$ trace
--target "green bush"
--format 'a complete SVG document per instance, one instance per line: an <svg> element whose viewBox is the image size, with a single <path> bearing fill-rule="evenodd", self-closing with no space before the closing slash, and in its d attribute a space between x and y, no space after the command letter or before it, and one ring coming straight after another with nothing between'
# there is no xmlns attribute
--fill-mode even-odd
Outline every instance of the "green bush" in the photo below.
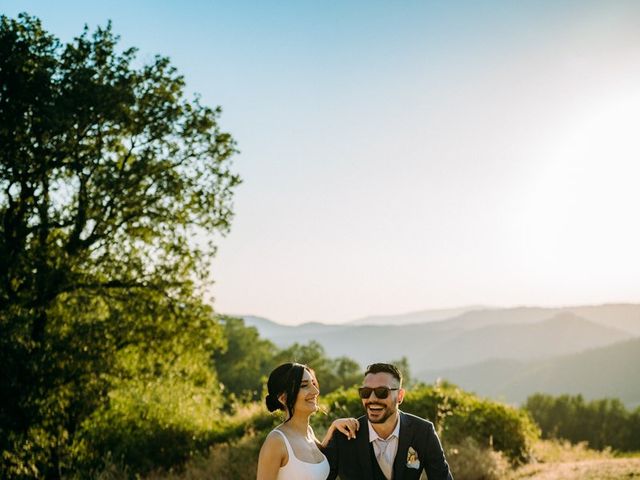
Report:
<svg viewBox="0 0 640 480"><path fill-rule="evenodd" d="M263 437L281 421L277 416L266 413L262 407L253 404L238 411L233 416L223 415L217 410L203 404L196 408L192 405L178 405L162 395L158 397L167 400L162 403L143 403L139 397L136 401L128 397L114 401L112 407L93 416L83 432L82 441L77 445L75 478L135 478L155 472L155 477L174 470L182 470L185 465L194 465L206 458L212 447L217 452L218 458L226 458L223 454L232 445L249 445L253 443L241 439L252 437ZM251 461L257 461L258 446L255 457ZM180 396L174 393L174 399Z"/></svg>
<svg viewBox="0 0 640 480"><path fill-rule="evenodd" d="M587 442L589 447L593 449L602 450L609 447L619 451L636 451L640 449L640 408L633 412L628 411L620 400L609 398L587 401L580 395L573 396L563 395L556 397L545 394L534 394L527 399L524 407L541 428L543 437L547 439L566 439L573 443Z"/></svg>
<svg viewBox="0 0 640 480"><path fill-rule="evenodd" d="M255 480L257 471L257 460L259 451L268 432L257 433L250 433L238 440L216 444L210 449L207 455L198 456L188 462L183 471L177 472L156 471L147 476L144 480L178 480L182 479L195 480Z"/></svg>
<svg viewBox="0 0 640 480"><path fill-rule="evenodd" d="M93 470L91 477L100 476L106 480L117 480L129 478L141 473L149 480L188 478L194 480L209 478L241 480L254 478L259 449L268 432L283 420L281 416L268 414L261 403L253 403L243 407L238 405L234 414L199 426L183 417L181 424L173 423L171 428L157 422L135 421L130 417L120 417L130 423L119 424L112 416L94 424L94 433L99 433L99 442L92 443L99 452L111 451L100 469ZM516 463L528 459L533 441L537 439L538 431L526 413L500 403L482 399L452 386L421 386L408 391L402 409L433 421L441 437L456 480L491 480L504 478L509 469L509 462ZM363 415L363 407L355 389L342 389L325 396L322 401L322 411L312 417L311 422L317 436L321 439L331 421L339 417ZM209 418L216 418L215 412Z"/></svg>
<svg viewBox="0 0 640 480"><path fill-rule="evenodd" d="M443 444L464 442L467 437L471 438L480 445L490 447L503 454L513 463L525 462L529 459L532 444L540 436L537 428L526 412L517 409L501 403L480 398L451 385L421 386L408 390L401 408L405 411L432 421L442 438ZM322 429L326 428L334 418L349 416L357 417L363 414L363 407L355 389L347 390L340 390L324 397L328 415L315 415L313 424Z"/></svg>
<svg viewBox="0 0 640 480"><path fill-rule="evenodd" d="M205 382L201 388L194 387L192 379L175 377L157 379L133 380L123 382L109 394L109 403L97 411L83 423L74 445L75 463L73 470L82 477L103 469L106 461L124 466L132 475L147 472L156 468L169 468L180 465L194 454L204 451L212 444L229 438L243 436L245 425L229 422L218 413L219 403L216 395L207 390L212 387Z"/></svg>
<svg viewBox="0 0 640 480"><path fill-rule="evenodd" d="M452 413L445 424L445 436L448 440L459 441L468 436L485 445L505 454L512 463L523 463L529 460L532 445L539 435L537 428L525 412L504 404L476 398L469 398L466 403Z"/></svg>

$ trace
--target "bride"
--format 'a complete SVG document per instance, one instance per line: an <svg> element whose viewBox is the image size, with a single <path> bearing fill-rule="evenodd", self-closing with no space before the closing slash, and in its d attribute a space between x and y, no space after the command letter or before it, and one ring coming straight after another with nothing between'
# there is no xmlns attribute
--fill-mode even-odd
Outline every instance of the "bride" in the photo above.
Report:
<svg viewBox="0 0 640 480"><path fill-rule="evenodd" d="M344 433L349 438L354 438L359 424L354 418L338 419L332 423L322 442L317 439L309 423L310 416L318 410L319 387L313 370L304 365L296 363L285 363L272 371L267 382L268 394L266 398L267 407L270 412L281 410L285 411L286 417L285 421L269 433L260 451L257 472L257 480L326 480L330 470L329 463L321 450L328 443L336 429Z"/></svg>

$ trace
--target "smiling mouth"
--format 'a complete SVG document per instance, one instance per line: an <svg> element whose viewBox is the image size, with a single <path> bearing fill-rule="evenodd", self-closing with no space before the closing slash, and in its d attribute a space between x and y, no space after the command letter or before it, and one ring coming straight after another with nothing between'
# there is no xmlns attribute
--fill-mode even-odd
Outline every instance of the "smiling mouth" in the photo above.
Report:
<svg viewBox="0 0 640 480"><path fill-rule="evenodd" d="M378 413L383 411L385 407L384 406L376 405L368 405L367 408L370 411L374 413Z"/></svg>

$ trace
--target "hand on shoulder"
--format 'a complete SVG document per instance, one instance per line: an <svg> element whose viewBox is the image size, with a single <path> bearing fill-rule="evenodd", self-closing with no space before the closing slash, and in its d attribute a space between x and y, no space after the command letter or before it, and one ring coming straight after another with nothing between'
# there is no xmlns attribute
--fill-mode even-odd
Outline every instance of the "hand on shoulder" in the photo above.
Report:
<svg viewBox="0 0 640 480"><path fill-rule="evenodd" d="M333 421L320 445L322 448L326 447L332 438L336 430L344 434L348 440L355 439L360 426L358 420L352 417L345 418L339 418Z"/></svg>

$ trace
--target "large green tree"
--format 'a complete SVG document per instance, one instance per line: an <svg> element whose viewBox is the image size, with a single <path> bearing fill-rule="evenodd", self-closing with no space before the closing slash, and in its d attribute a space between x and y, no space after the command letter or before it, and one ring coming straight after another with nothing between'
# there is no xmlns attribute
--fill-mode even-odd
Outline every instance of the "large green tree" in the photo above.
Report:
<svg viewBox="0 0 640 480"><path fill-rule="evenodd" d="M322 345L313 340L304 345L296 343L284 349L279 351L275 357L275 364L295 361L307 365L315 371L320 387L321 393L326 394L334 391L340 388L349 388L361 382L363 373L358 363L349 357L344 356L333 358L328 358Z"/></svg>
<svg viewBox="0 0 640 480"><path fill-rule="evenodd" d="M197 361L199 351L207 358L222 336L209 307L202 301L202 287L209 277L208 262L214 252L213 233L227 232L232 216L232 193L240 178L230 170L230 159L236 150L232 137L218 128L219 108L213 109L185 96L185 81L165 57L157 57L145 66L136 61L136 49L121 50L110 26L84 32L70 43L64 45L44 30L39 20L24 13L15 19L0 16L0 375L0 438L2 477L59 477L76 434L89 416L107 403L114 384L142 375L159 377L172 368L185 378L191 375L209 385L212 379L184 364L185 354Z"/></svg>
<svg viewBox="0 0 640 480"><path fill-rule="evenodd" d="M269 372L275 367L274 358L278 350L272 342L259 336L258 330L254 327L246 326L243 319L229 316L222 316L221 322L227 344L221 349L214 352L213 358L216 368L219 373L219 380L223 385L229 401L240 400L257 400L261 399Z"/></svg>

